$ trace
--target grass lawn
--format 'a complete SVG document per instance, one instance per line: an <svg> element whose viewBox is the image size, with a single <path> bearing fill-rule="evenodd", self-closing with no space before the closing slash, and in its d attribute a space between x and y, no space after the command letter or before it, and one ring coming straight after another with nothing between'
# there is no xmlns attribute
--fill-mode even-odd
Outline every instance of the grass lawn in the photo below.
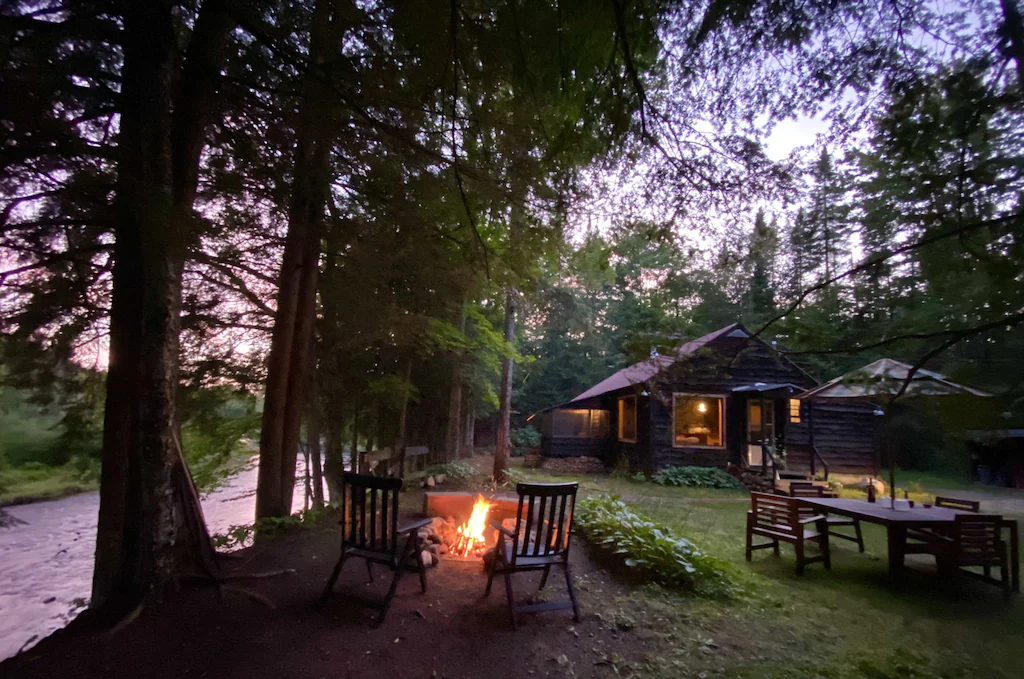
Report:
<svg viewBox="0 0 1024 679"><path fill-rule="evenodd" d="M635 669L644 676L685 677L938 677L1024 677L1024 666L1017 641L1024 627L1024 603L1019 595L1009 605L1002 601L998 588L972 583L962 583L954 592L935 576L933 560L909 556L906 582L897 589L886 580L886 535L881 527L863 524L867 551L861 555L853 543L834 540L832 572L812 563L801 578L795 575L792 548L784 544L781 558L775 558L770 550L755 552L752 564L743 559L745 516L750 501L744 492L673 488L606 478L580 478L582 493L615 493L637 510L697 544L704 551L726 562L745 592L735 600L726 602L699 600L641 584L603 604L606 615L626 633L636 635L649 651L643 667ZM566 479L527 471L528 477L538 480ZM919 477L924 494L935 492Z"/></svg>
<svg viewBox="0 0 1024 679"><path fill-rule="evenodd" d="M70 465L55 467L40 465L30 465L0 470L0 506L31 501L40 501L62 497L73 494L98 489L98 482L94 475L85 475L79 470Z"/></svg>

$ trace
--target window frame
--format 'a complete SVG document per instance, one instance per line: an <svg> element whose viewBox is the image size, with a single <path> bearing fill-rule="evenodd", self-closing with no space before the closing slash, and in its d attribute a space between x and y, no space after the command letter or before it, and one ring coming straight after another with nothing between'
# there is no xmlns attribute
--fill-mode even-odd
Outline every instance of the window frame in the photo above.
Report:
<svg viewBox="0 0 1024 679"><path fill-rule="evenodd" d="M638 441L638 400L636 395L631 395L618 398L616 403L617 417L616 441L634 444ZM624 411L622 404L629 400L633 400L633 438L623 438L623 432Z"/></svg>
<svg viewBox="0 0 1024 679"><path fill-rule="evenodd" d="M789 409L789 423L798 424L802 422L801 405L800 399L790 398L788 403Z"/></svg>
<svg viewBox="0 0 1024 679"><path fill-rule="evenodd" d="M610 412L601 408L574 408L572 409L557 409L552 412L551 432L551 438L556 439L589 440L602 440L607 438L607 435L601 436L595 436L593 433L594 429L593 412L601 412L608 413L610 421ZM558 413L571 412L580 412L585 411L588 413L586 421L586 434L582 436L567 435L555 433L555 424L554 419Z"/></svg>
<svg viewBox="0 0 1024 679"><path fill-rule="evenodd" d="M713 393L673 392L671 408L671 443L673 448L688 448L712 450L723 450L727 448L726 416L727 402L727 394ZM678 397L689 399L699 398L718 399L722 402L719 417L719 426L721 434L721 445L705 445L699 444L677 443L676 438L676 402Z"/></svg>

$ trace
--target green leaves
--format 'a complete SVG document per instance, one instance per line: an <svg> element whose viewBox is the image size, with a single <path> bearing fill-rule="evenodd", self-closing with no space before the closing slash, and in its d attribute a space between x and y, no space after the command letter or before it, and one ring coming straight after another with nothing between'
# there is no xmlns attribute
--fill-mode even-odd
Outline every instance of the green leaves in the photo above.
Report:
<svg viewBox="0 0 1024 679"><path fill-rule="evenodd" d="M665 486L711 488L718 489L742 489L736 478L717 468L709 467L683 466L681 467L669 467L655 472L651 477L651 482Z"/></svg>
<svg viewBox="0 0 1024 679"><path fill-rule="evenodd" d="M576 520L583 535L601 550L616 556L623 565L631 569L642 571L643 576L664 585L692 591L701 596L718 597L731 597L733 586L723 564L699 551L689 540L676 535L668 528L632 511L627 505L616 497L605 496L581 501L577 507Z"/></svg>

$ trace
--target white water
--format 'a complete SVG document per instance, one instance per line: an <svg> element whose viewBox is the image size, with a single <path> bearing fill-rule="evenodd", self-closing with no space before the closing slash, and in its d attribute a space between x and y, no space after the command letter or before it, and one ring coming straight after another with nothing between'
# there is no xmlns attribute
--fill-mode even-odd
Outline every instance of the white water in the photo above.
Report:
<svg viewBox="0 0 1024 679"><path fill-rule="evenodd" d="M73 496L55 501L8 507L6 511L27 524L0 530L0 660L11 657L68 624L85 606L90 593L99 502L99 494L94 492ZM224 533L232 526L250 524L254 521L257 469L254 461L230 479L225 485L201 500L210 534ZM304 486L301 481L296 484L292 509L302 509L304 501ZM301 456L297 466L297 478L301 479L304 472Z"/></svg>

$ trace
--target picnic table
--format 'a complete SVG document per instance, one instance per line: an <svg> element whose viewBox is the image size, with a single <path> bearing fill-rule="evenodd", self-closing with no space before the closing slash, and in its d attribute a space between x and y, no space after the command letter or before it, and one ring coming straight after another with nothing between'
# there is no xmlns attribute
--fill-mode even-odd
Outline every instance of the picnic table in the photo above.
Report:
<svg viewBox="0 0 1024 679"><path fill-rule="evenodd" d="M946 508L915 506L906 510L896 510L878 503L871 503L861 500L837 498L800 497L799 501L823 513L835 514L852 518L886 527L888 538L888 568L890 577L897 580L903 576L908 529L941 529L954 523L956 515L968 512ZM1012 589L1020 594L1019 536L1017 519L1003 518L1002 525L1009 533L1008 545L1010 554Z"/></svg>

